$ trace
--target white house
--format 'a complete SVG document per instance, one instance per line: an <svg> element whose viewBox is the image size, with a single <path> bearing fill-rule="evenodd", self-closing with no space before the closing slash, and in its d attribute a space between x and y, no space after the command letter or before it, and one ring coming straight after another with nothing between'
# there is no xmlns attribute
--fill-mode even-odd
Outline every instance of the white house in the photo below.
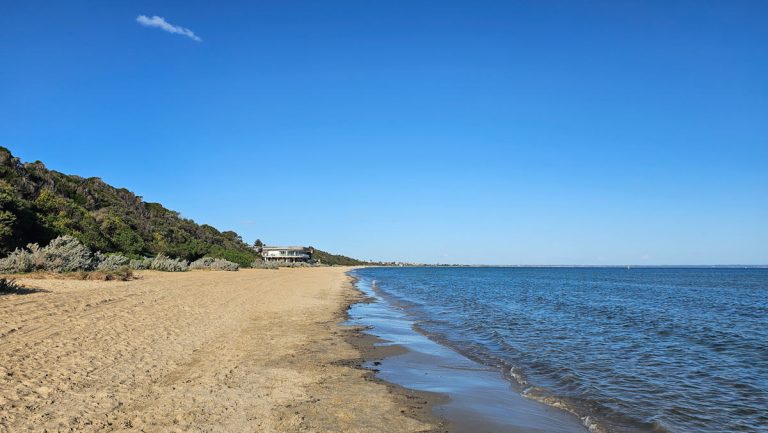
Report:
<svg viewBox="0 0 768 433"><path fill-rule="evenodd" d="M315 250L311 247L289 246L285 247L277 246L264 246L259 248L259 252L265 261L292 262L305 262L310 261Z"/></svg>

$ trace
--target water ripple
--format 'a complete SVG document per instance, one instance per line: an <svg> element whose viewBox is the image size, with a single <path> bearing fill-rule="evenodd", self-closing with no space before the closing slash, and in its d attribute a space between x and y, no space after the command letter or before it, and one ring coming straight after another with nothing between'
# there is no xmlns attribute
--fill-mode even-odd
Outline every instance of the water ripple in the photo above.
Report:
<svg viewBox="0 0 768 433"><path fill-rule="evenodd" d="M615 432L768 432L768 270L756 269L624 269L426 268L372 268L358 271L361 275L377 279L380 289L417 318L421 331L487 365L497 367L529 397L577 413L591 429Z"/></svg>

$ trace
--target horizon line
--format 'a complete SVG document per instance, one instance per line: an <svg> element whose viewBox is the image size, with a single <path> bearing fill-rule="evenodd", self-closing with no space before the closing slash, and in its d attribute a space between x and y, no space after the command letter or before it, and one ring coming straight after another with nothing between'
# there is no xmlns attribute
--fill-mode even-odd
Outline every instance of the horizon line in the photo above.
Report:
<svg viewBox="0 0 768 433"><path fill-rule="evenodd" d="M422 263L395 261L369 261L370 264L391 264L415 267L506 267L533 268L634 268L762 268L768 268L768 264L723 264L709 265L687 264L673 264L637 265L633 264L615 265L583 264L584 265L572 264L542 265L528 264L471 264L449 263Z"/></svg>

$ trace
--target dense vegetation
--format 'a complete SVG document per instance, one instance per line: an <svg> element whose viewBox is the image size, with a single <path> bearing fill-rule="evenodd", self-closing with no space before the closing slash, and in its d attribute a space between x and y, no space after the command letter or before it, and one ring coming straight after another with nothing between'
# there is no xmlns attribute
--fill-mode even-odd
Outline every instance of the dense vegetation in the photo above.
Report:
<svg viewBox="0 0 768 433"><path fill-rule="evenodd" d="M341 255L336 255L332 254L319 250L315 249L312 258L322 264L327 265L331 265L352 266L370 264L365 262L345 256Z"/></svg>
<svg viewBox="0 0 768 433"><path fill-rule="evenodd" d="M248 267L258 258L256 252L245 243L238 234L232 231L221 232L210 225L200 225L157 203L147 203L127 189L112 187L98 178L84 178L47 169L42 162L23 163L4 147L0 147L0 258L33 243L44 246L60 236L67 235L74 237L93 252L116 253L136 261L146 260L145 257L168 257L194 263L203 258L221 258ZM315 258L327 265L355 265L363 263L348 257L316 251ZM224 262L206 262L206 266L222 267Z"/></svg>
<svg viewBox="0 0 768 433"><path fill-rule="evenodd" d="M17 248L23 247L30 243L45 245L60 235L72 235L93 251L118 252L133 258L162 254L191 261L207 256L226 259L247 267L254 259L255 254L234 231L222 232L208 225L199 225L156 203L148 203L128 190L115 188L98 179L67 175L48 169L40 162L22 163L5 148L0 147L0 255L5 255Z"/></svg>
<svg viewBox="0 0 768 433"><path fill-rule="evenodd" d="M172 258L159 254L153 258L131 259L118 253L106 254L99 252L93 253L77 239L67 234L54 239L47 245L43 247L33 243L24 248L15 249L6 257L0 259L0 273L52 272L57 273L87 272L96 271L110 273L120 271L126 272L136 270L149 269L170 272L181 272L195 269L237 271L240 265L220 258L205 257L190 263L184 259Z"/></svg>

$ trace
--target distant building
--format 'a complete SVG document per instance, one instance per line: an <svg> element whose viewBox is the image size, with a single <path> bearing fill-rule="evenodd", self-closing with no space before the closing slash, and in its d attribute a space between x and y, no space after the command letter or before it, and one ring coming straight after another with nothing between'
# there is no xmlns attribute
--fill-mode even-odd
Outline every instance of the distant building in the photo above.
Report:
<svg viewBox="0 0 768 433"><path fill-rule="evenodd" d="M263 246L258 248L258 251L265 261L278 262L307 262L311 260L314 252L314 248L310 247L290 246L286 247L274 246Z"/></svg>

